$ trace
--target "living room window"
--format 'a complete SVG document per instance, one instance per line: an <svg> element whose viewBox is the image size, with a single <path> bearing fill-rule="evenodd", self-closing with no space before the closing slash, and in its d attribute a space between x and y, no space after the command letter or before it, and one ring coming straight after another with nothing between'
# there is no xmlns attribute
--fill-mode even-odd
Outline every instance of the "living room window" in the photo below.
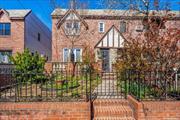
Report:
<svg viewBox="0 0 180 120"><path fill-rule="evenodd" d="M81 54L82 56L82 49L80 48L74 48L73 50L74 58L74 62L80 62L82 61L81 57L82 58ZM65 48L63 50L63 62L70 62L71 58L71 49Z"/></svg>
<svg viewBox="0 0 180 120"><path fill-rule="evenodd" d="M11 33L11 24L9 23L0 23L0 35L3 36L10 35Z"/></svg>
<svg viewBox="0 0 180 120"><path fill-rule="evenodd" d="M9 57L12 56L12 51L0 51L0 63L3 64L10 64L11 63Z"/></svg>

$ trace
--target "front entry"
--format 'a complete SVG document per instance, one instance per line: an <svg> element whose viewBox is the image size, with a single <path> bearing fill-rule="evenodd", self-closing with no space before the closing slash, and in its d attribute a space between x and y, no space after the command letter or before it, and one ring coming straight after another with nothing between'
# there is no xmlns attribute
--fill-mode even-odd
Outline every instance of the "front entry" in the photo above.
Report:
<svg viewBox="0 0 180 120"><path fill-rule="evenodd" d="M109 49L101 49L102 63L102 70L105 72L109 72L110 70L109 56Z"/></svg>

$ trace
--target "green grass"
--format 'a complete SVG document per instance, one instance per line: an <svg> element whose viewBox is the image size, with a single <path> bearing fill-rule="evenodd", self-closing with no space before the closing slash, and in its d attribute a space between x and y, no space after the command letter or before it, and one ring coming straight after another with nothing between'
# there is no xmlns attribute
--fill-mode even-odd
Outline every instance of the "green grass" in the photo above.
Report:
<svg viewBox="0 0 180 120"><path fill-rule="evenodd" d="M122 90L128 94L131 94L138 98L142 99L154 97L160 96L158 92L154 92L156 91L152 89L153 88L149 86L144 84L138 83L136 82L138 81L131 81L130 84L127 80L125 83L125 80L118 80L118 85Z"/></svg>

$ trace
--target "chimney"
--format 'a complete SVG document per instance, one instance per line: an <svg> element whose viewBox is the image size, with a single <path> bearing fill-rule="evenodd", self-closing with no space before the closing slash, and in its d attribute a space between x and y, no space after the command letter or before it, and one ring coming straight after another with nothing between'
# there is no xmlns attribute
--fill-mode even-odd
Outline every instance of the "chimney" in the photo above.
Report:
<svg viewBox="0 0 180 120"><path fill-rule="evenodd" d="M71 0L70 3L70 9L74 9L75 11L76 7L76 0Z"/></svg>

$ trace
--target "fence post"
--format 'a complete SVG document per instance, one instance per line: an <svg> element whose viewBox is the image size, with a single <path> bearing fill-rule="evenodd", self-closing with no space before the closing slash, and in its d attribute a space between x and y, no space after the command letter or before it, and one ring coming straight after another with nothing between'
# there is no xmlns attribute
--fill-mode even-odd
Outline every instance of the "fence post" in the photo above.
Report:
<svg viewBox="0 0 180 120"><path fill-rule="evenodd" d="M138 99L141 100L141 81L140 83L141 79L141 75L139 70L138 72Z"/></svg>
<svg viewBox="0 0 180 120"><path fill-rule="evenodd" d="M86 86L86 101L87 103L89 99L88 96L88 76L87 71L83 71L85 72L85 78L86 76L85 80L86 78L86 84L85 82Z"/></svg>
<svg viewBox="0 0 180 120"><path fill-rule="evenodd" d="M90 82L90 101L92 101L92 94L91 85L92 87L91 83L92 77L91 79L92 75L91 68L90 69L90 74L89 78Z"/></svg>
<svg viewBox="0 0 180 120"><path fill-rule="evenodd" d="M125 99L127 99L128 90L127 89L127 85L128 73L126 69L125 71Z"/></svg>

